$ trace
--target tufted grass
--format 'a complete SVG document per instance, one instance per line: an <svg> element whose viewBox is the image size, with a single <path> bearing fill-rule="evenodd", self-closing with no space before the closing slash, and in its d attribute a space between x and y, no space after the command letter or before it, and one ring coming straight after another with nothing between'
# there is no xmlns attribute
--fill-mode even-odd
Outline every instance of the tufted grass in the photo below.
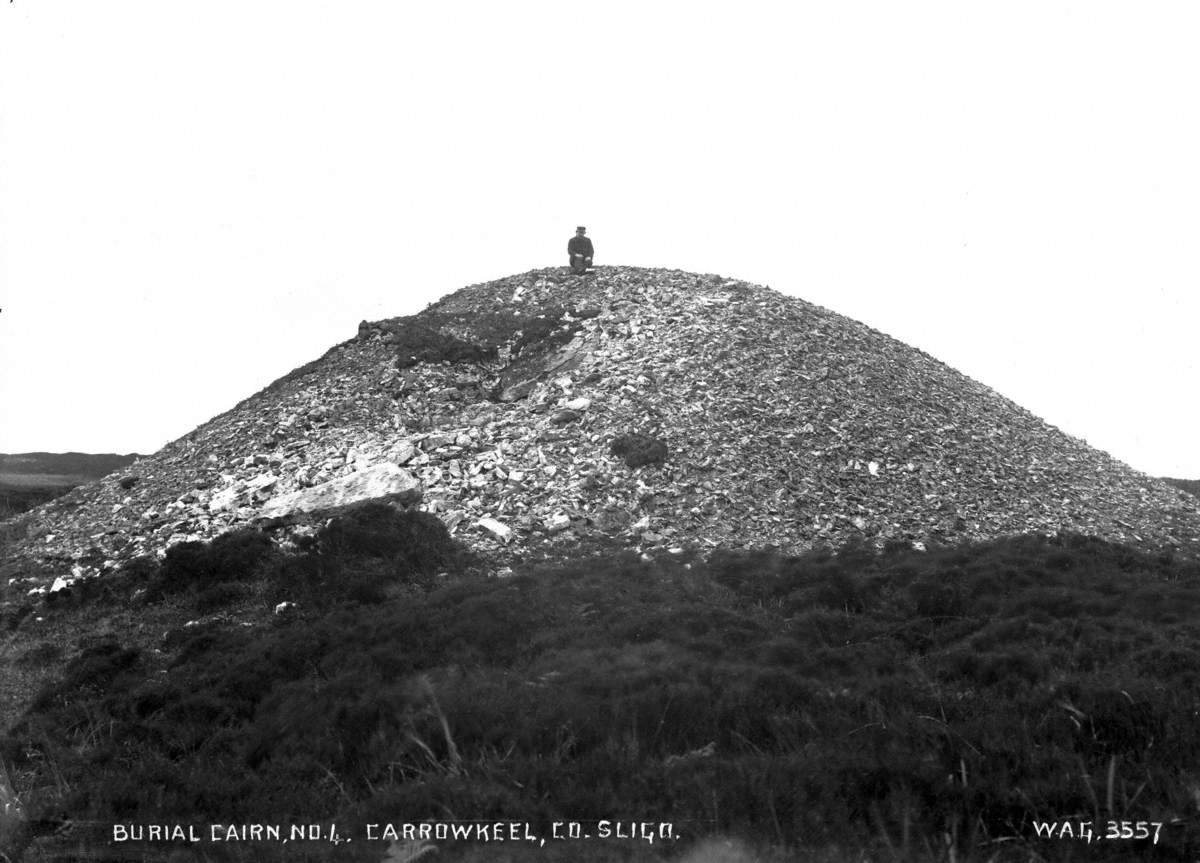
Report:
<svg viewBox="0 0 1200 863"><path fill-rule="evenodd" d="M350 830L380 822L477 819L530 822L547 836L554 821L606 818L672 822L683 841L652 848L636 842L549 843L546 850L441 843L432 859L679 859L703 837L728 837L751 859L895 860L1186 859L1200 847L1193 820L1200 781L1200 621L1200 566L1078 536L1024 537L924 552L849 546L789 558L769 551L677 555L650 560L614 549L586 558L542 560L503 580L460 574L413 580L396 568L409 539L378 511L329 531L288 563L306 558L350 578L408 579L402 595L340 594L270 626L248 627L214 622L177 631L157 653L110 640L81 651L4 738L1 750L32 823L64 813L81 822L337 822ZM1036 837L1032 820L1164 821L1159 846L1133 840L1088 847ZM260 847L253 852L206 845L204 859L384 859L388 845L364 842L335 849ZM422 571L447 564L435 554Z"/></svg>

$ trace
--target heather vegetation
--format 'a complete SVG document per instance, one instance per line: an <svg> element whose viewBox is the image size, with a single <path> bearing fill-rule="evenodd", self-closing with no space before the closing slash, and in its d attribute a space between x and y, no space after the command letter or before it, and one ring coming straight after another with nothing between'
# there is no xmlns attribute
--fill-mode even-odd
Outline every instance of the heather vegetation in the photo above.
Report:
<svg viewBox="0 0 1200 863"><path fill-rule="evenodd" d="M572 312L562 307L549 307L541 313L523 316L500 312L488 313L453 314L431 310L400 320L392 329L399 367L406 368L422 363L448 362L453 363L495 361L501 348L508 348L513 358L531 349L544 353L568 342L580 328L578 321L595 315L594 311Z"/></svg>
<svg viewBox="0 0 1200 863"><path fill-rule="evenodd" d="M629 467L634 468L650 465L659 465L665 462L668 452L666 444L658 438L641 433L630 432L620 435L610 443L610 451L613 455L623 458Z"/></svg>
<svg viewBox="0 0 1200 863"><path fill-rule="evenodd" d="M399 368L408 368L422 363L443 361L453 363L494 361L497 356L497 346L493 344L482 344L449 334L443 334L435 322L415 317L400 323L397 334L397 363Z"/></svg>
<svg viewBox="0 0 1200 863"><path fill-rule="evenodd" d="M789 558L770 551L722 551L704 558L691 551L650 560L616 549L524 562L508 578L489 578L456 548L435 518L375 506L338 518L298 550L285 554L251 531L173 549L161 564L143 561L126 573L119 601L202 603L212 589L236 584L241 603L298 602L295 610L256 628L226 623L219 617L173 630L155 649L111 639L81 649L3 740L1 753L30 822L249 823L336 821L352 831L376 822L465 819L531 821L549 835L551 822L603 818L673 823L684 843L715 834L822 860L1191 860L1200 847L1193 820L1200 781L1200 679L1200 565L1076 536L1025 536L954 548L846 547ZM442 842L436 859L608 860L677 858L681 847L629 842L525 849L516 844L482 857L475 847ZM383 860L385 844L358 842L343 846L203 846L204 859ZM1087 844L1036 837L1033 820L1163 822L1158 839Z"/></svg>

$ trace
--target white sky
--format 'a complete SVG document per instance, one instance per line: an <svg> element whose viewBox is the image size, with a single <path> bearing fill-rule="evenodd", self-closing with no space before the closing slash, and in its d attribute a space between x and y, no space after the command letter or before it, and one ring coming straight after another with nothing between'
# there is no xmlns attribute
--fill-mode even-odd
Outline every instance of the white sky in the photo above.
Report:
<svg viewBox="0 0 1200 863"><path fill-rule="evenodd" d="M0 6L0 451L153 451L355 332L358 321L411 313L458 287L565 261L565 244L576 224L587 224L601 264L661 266L744 278L834 309L927 351L1073 434L1150 474L1200 477L1195 330L1200 319L1200 6L1190 2L661 2L413 2L17 0Z"/></svg>

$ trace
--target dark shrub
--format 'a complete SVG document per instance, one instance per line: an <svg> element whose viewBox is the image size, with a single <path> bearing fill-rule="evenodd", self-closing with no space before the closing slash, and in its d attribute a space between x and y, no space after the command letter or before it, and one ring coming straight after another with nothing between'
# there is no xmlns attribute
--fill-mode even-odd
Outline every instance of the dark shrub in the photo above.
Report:
<svg viewBox="0 0 1200 863"><path fill-rule="evenodd" d="M276 568L271 574L270 579L274 587L276 599L296 600L302 597L308 599L310 595L323 593L329 591L327 585L337 579L328 576L322 560L316 553L305 553L300 555L289 556L281 560Z"/></svg>
<svg viewBox="0 0 1200 863"><path fill-rule="evenodd" d="M167 633L163 643L165 648L176 651L176 657L173 664L185 664L205 655L216 648L224 646L228 640L216 622L209 622L195 626L179 628Z"/></svg>
<svg viewBox="0 0 1200 863"><path fill-rule="evenodd" d="M444 331L435 325L410 318L398 328L395 334L397 341L398 368L404 369L423 362L430 363L447 362L454 363L495 361L497 354L497 347L469 342Z"/></svg>
<svg viewBox="0 0 1200 863"><path fill-rule="evenodd" d="M613 440L610 446L610 453L623 458L629 467L634 468L646 465L659 465L666 461L668 451L665 442L651 436L639 433L627 433Z"/></svg>
<svg viewBox="0 0 1200 863"><path fill-rule="evenodd" d="M1081 689L1074 704L1087 717L1083 720L1090 733L1080 741L1083 750L1106 757L1112 754L1136 756L1167 738L1167 714L1171 712L1169 699L1161 694L1140 691L1132 685L1127 688L1111 688L1100 684Z"/></svg>
<svg viewBox="0 0 1200 863"><path fill-rule="evenodd" d="M65 703L85 693L101 693L113 686L119 677L134 670L141 656L140 651L123 647L114 642L107 642L85 650L68 664L59 681L44 688L35 699L33 709L40 711L50 709L53 705Z"/></svg>
<svg viewBox="0 0 1200 863"><path fill-rule="evenodd" d="M209 544L209 555L212 569L217 579L223 581L234 581L245 580L252 577L261 563L274 552L274 546L269 537L259 531L251 529L242 529L218 536Z"/></svg>
<svg viewBox="0 0 1200 863"><path fill-rule="evenodd" d="M384 600L390 588L399 585L431 586L438 571L458 561L457 549L441 521L435 516L417 511L399 511L386 504L373 502L360 505L333 520L315 536L313 546L316 551L280 560L273 575L278 598L321 606L338 602L372 603Z"/></svg>
<svg viewBox="0 0 1200 863"><path fill-rule="evenodd" d="M520 324L521 335L513 344L513 354L519 354L531 347L535 347L541 352L547 352L567 343L580 329L579 323L575 322L564 324L562 320L563 312L561 309L547 314L521 319Z"/></svg>
<svg viewBox="0 0 1200 863"><path fill-rule="evenodd" d="M220 582L204 589L196 598L196 610L203 614L208 614L220 610L245 598L248 593L247 586L238 583Z"/></svg>
<svg viewBox="0 0 1200 863"><path fill-rule="evenodd" d="M359 506L332 520L317 536L318 553L327 556L378 558L391 561L399 572L415 575L431 573L446 565L453 555L454 545L443 523L434 515L414 510L399 511L386 504L373 502Z"/></svg>
<svg viewBox="0 0 1200 863"><path fill-rule="evenodd" d="M36 665L48 665L61 657L63 650L60 645L49 642L42 642L31 648L21 655L18 661L23 664Z"/></svg>
<svg viewBox="0 0 1200 863"><path fill-rule="evenodd" d="M838 568L830 570L824 583L816 591L815 599L824 606L837 609L843 609L850 612L861 612L868 606L867 585L862 577Z"/></svg>
<svg viewBox="0 0 1200 863"><path fill-rule="evenodd" d="M878 555L874 547L859 536L851 539L837 551L835 557L840 567L845 570L862 572L874 567Z"/></svg>
<svg viewBox="0 0 1200 863"><path fill-rule="evenodd" d="M710 555L707 565L715 581L741 595L760 601L777 598L786 592L787 579L783 570L787 560L772 552L760 550L752 551L717 549Z"/></svg>
<svg viewBox="0 0 1200 863"><path fill-rule="evenodd" d="M427 311L418 316L420 325L433 329L450 338L464 337L468 343L489 352L488 359L495 359L498 349L506 345L511 346L511 355L515 357L527 352L543 354L569 341L580 328L579 321L563 321L566 311L562 306L549 306L537 315L527 316L515 315L509 312L450 314Z"/></svg>
<svg viewBox="0 0 1200 863"><path fill-rule="evenodd" d="M147 598L152 601L160 599L165 595L197 586L209 585L220 582L248 580L258 573L263 562L273 554L274 546L270 539L257 530L242 529L219 536L210 543L196 542L179 543L169 549L159 569L158 576L148 589Z"/></svg>
<svg viewBox="0 0 1200 863"><path fill-rule="evenodd" d="M150 581L158 574L159 564L152 556L142 555L123 562L117 572L117 577L134 585L144 584Z"/></svg>
<svg viewBox="0 0 1200 863"><path fill-rule="evenodd" d="M927 617L942 617L958 615L963 611L965 602L960 579L938 581L935 577L913 582L907 590L914 603L917 614Z"/></svg>
<svg viewBox="0 0 1200 863"><path fill-rule="evenodd" d="M1058 849L1030 834L1029 821L1051 811L1142 820L1191 809L1190 772L1200 752L1194 693L1200 674L1200 635L1186 613L1196 598L1185 565L1109 546L1024 537L952 549L877 555L860 544L786 558L772 551L724 552L682 564L603 547L603 554L545 556L504 579L449 577L398 602L347 607L348 597L391 594L409 546L403 526L441 536L431 521L375 504L337 518L301 556L271 555L272 570L314 587L315 602L294 594L304 612L251 628L234 621L175 628L161 644L166 656L102 643L72 663L60 683L0 740L0 756L30 776L29 818L76 818L266 819L288 811L328 820L446 817L446 813L544 821L619 810L788 844L770 859L1046 859ZM1152 851L1134 842L1078 859L1141 859ZM1200 846L1194 824L1176 825L1166 852ZM253 859L292 860L298 849L289 847Z"/></svg>
<svg viewBox="0 0 1200 863"><path fill-rule="evenodd" d="M158 585L164 593L182 589L191 585L210 580L212 574L207 544L197 541L178 543L168 550L159 570Z"/></svg>

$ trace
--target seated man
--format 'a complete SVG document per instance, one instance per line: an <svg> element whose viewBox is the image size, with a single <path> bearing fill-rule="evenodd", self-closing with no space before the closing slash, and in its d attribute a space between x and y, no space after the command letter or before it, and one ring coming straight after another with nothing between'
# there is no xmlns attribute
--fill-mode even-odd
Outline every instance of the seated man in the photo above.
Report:
<svg viewBox="0 0 1200 863"><path fill-rule="evenodd" d="M585 236L586 228L581 226L576 228L576 235L569 240L568 250L572 272L579 274L585 273L591 264L594 253L592 241Z"/></svg>

